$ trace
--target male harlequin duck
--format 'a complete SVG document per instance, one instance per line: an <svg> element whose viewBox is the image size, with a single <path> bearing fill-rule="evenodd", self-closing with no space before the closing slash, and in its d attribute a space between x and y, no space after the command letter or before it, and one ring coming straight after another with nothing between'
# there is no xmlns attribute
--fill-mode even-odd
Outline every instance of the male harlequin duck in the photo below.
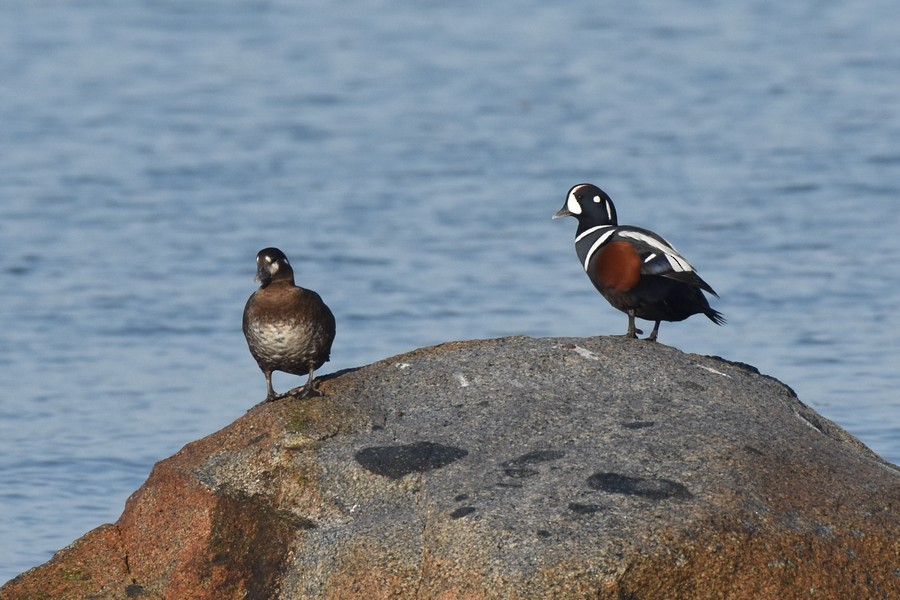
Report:
<svg viewBox="0 0 900 600"><path fill-rule="evenodd" d="M329 360L336 329L334 316L316 292L295 285L293 270L286 256L278 248L266 248L257 253L257 277L261 287L249 297L243 312L243 331L252 355L265 375L267 386L267 402L293 394L304 396L320 394L314 387L314 371ZM276 370L296 375L309 374L309 380L302 386L279 396L274 392L271 379L272 372Z"/></svg>
<svg viewBox="0 0 900 600"><path fill-rule="evenodd" d="M565 204L553 217L575 216L578 221L575 242L577 255L592 283L611 305L629 315L626 337L636 338L641 331L635 328L635 317L655 321L653 329L647 339L656 340L661 321L681 321L694 314L702 313L719 326L725 323L724 315L711 308L702 290L718 297L716 293L695 271L685 258L660 236L643 228L618 225L615 207L607 194L593 184L581 183L569 189Z"/></svg>

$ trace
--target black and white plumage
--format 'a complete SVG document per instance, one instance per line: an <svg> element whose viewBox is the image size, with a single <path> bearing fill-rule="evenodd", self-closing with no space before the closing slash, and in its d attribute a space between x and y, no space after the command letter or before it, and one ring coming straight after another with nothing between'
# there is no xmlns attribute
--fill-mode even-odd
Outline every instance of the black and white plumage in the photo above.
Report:
<svg viewBox="0 0 900 600"><path fill-rule="evenodd" d="M629 315L627 337L637 337L635 317L656 322L647 340L656 340L661 321L681 321L694 314L703 314L719 326L726 322L722 314L711 308L703 292L718 296L712 287L701 278L687 260L669 243L659 235L643 228L618 225L616 209L608 195L599 188L589 183L574 185L568 192L565 204L552 218L572 216L578 220L575 242L576 252L584 270L596 288L610 304Z"/></svg>
<svg viewBox="0 0 900 600"><path fill-rule="evenodd" d="M295 285L293 270L286 256L278 248L265 248L257 254L257 278L261 287L248 298L243 314L243 329L250 351L266 378L268 401L291 395L318 395L314 385L314 372L329 360L336 329L334 316L316 292ZM309 374L306 384L279 396L275 393L271 382L272 372L276 370L297 375Z"/></svg>

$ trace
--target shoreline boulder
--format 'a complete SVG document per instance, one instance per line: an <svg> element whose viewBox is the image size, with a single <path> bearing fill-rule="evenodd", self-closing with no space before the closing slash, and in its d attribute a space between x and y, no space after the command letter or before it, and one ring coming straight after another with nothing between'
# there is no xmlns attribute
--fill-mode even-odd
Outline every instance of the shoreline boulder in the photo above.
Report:
<svg viewBox="0 0 900 600"><path fill-rule="evenodd" d="M852 436L802 403L790 388L748 366L644 341L619 338L513 338L444 343L322 378L323 397L260 404L226 428L189 445L155 466L146 483L130 497L118 522L91 531L51 559L0 587L0 598L443 598L900 598L900 469L880 459Z"/></svg>

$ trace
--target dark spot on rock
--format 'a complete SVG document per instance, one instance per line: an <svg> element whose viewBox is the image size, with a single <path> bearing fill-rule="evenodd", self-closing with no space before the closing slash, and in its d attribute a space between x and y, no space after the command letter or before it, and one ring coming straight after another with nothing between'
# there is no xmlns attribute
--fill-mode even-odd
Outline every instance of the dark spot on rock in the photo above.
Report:
<svg viewBox="0 0 900 600"><path fill-rule="evenodd" d="M589 514L593 514L602 510L604 508L599 505L593 504L582 504L573 502L568 504L568 509L578 514L586 515Z"/></svg>
<svg viewBox="0 0 900 600"><path fill-rule="evenodd" d="M243 574L244 596L248 598L264 598L269 596L266 590L272 590L283 564L283 559L300 529L309 529L316 526L313 522L286 509L275 508L261 495L250 495L236 490L233 494L218 494L215 506L209 515L209 536L206 543L206 550L211 566L221 565L230 572Z"/></svg>
<svg viewBox="0 0 900 600"><path fill-rule="evenodd" d="M364 468L373 473L393 479L397 479L414 472L424 472L444 467L466 456L468 452L464 449L428 442L415 442L417 443L395 446L368 447L356 452L355 459Z"/></svg>
<svg viewBox="0 0 900 600"><path fill-rule="evenodd" d="M759 450L749 445L745 445L743 449L747 452L754 455L761 456L763 453Z"/></svg>
<svg viewBox="0 0 900 600"><path fill-rule="evenodd" d="M576 345L571 343L562 343L558 346L563 349L567 349L571 350L576 348Z"/></svg>
<svg viewBox="0 0 900 600"><path fill-rule="evenodd" d="M682 381L681 386L686 389L694 391L705 391L706 389L705 387L693 381L687 380L689 381Z"/></svg>
<svg viewBox="0 0 900 600"><path fill-rule="evenodd" d="M820 420L815 413L809 410L806 410L799 413L799 416L810 425L821 433L825 434L825 428Z"/></svg>
<svg viewBox="0 0 900 600"><path fill-rule="evenodd" d="M744 531L750 534L755 534L759 529L759 524L746 518L741 518L741 524Z"/></svg>
<svg viewBox="0 0 900 600"><path fill-rule="evenodd" d="M630 422L622 423L622 426L628 429L639 429L651 427L655 426L655 422L651 421L634 421Z"/></svg>
<svg viewBox="0 0 900 600"><path fill-rule="evenodd" d="M458 519L466 516L476 511L476 508L471 506L463 506L465 507L460 507L453 511L449 516L453 519Z"/></svg>
<svg viewBox="0 0 900 600"><path fill-rule="evenodd" d="M637 496L654 500L691 498L693 496L683 484L667 479L648 479L636 477L631 477L616 473L600 472L590 476L587 481L589 487L610 493Z"/></svg>
<svg viewBox="0 0 900 600"><path fill-rule="evenodd" d="M725 359L717 355L709 357L718 361L738 368L751 374L760 375L760 371L755 367L746 363Z"/></svg>
<svg viewBox="0 0 900 600"><path fill-rule="evenodd" d="M248 445L254 445L258 443L264 439L268 437L268 433L264 432L256 436L249 441Z"/></svg>
<svg viewBox="0 0 900 600"><path fill-rule="evenodd" d="M508 488L522 488L523 486L522 484L514 483L510 483L500 482L496 484L497 487Z"/></svg>
<svg viewBox="0 0 900 600"><path fill-rule="evenodd" d="M380 431L384 430L384 427L381 425L373 425L372 427L372 431Z"/></svg>
<svg viewBox="0 0 900 600"><path fill-rule="evenodd" d="M143 595L145 591L142 585L133 584L125 587L125 596L128 598L134 598Z"/></svg>
<svg viewBox="0 0 900 600"><path fill-rule="evenodd" d="M821 523L815 524L814 530L817 535L827 540L832 541L836 538L834 531L829 525Z"/></svg>
<svg viewBox="0 0 900 600"><path fill-rule="evenodd" d="M316 529L319 526L312 520L294 515L288 511L281 511L284 516L288 525L292 527L296 531Z"/></svg>
<svg viewBox="0 0 900 600"><path fill-rule="evenodd" d="M536 531L536 535L539 537L543 538L547 538L551 536L551 533L546 530L542 529Z"/></svg>
<svg viewBox="0 0 900 600"><path fill-rule="evenodd" d="M517 458L506 461L501 466L508 468L536 464L549 461L558 460L565 456L565 452L548 450L542 451L533 451L520 456Z"/></svg>
<svg viewBox="0 0 900 600"><path fill-rule="evenodd" d="M537 470L525 468L508 468L504 470L504 474L509 477L518 478L525 478L534 476L539 474Z"/></svg>
<svg viewBox="0 0 900 600"><path fill-rule="evenodd" d="M777 379L771 376L767 375L760 375L763 377L775 382L785 388L788 393L795 399L799 400L799 397L793 388Z"/></svg>
<svg viewBox="0 0 900 600"><path fill-rule="evenodd" d="M468 499L468 494L460 494L455 497L454 496L454 501L459 502Z"/></svg>
<svg viewBox="0 0 900 600"><path fill-rule="evenodd" d="M490 404L490 402L486 400L485 400L478 403L478 406L485 407L489 406Z"/></svg>

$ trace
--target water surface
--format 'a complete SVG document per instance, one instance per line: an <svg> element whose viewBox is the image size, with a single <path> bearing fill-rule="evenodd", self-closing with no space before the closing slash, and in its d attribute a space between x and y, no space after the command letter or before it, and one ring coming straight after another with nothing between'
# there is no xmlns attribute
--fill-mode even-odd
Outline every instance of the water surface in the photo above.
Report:
<svg viewBox="0 0 900 600"><path fill-rule="evenodd" d="M722 296L712 304L730 320L722 329L701 318L661 326L660 341L683 349L749 363L793 386L803 400L894 462L900 461L899 255L900 7L885 0L858 2L644 2L628 7L594 2L540 3L303 2L67 2L9 0L0 6L0 148L0 330L0 582L40 562L91 528L117 519L127 496L145 480L153 463L231 422L264 396L265 385L239 331L242 305L253 290L255 251L276 244L294 260L299 282L320 292L338 317L338 336L327 372L368 363L416 347L452 340L521 334L579 336L623 333L627 318L606 305L579 269L573 248L574 221L550 221L572 183L595 181L615 199L621 221L654 229L675 244ZM297 385L300 380L276 374L276 389Z"/></svg>

